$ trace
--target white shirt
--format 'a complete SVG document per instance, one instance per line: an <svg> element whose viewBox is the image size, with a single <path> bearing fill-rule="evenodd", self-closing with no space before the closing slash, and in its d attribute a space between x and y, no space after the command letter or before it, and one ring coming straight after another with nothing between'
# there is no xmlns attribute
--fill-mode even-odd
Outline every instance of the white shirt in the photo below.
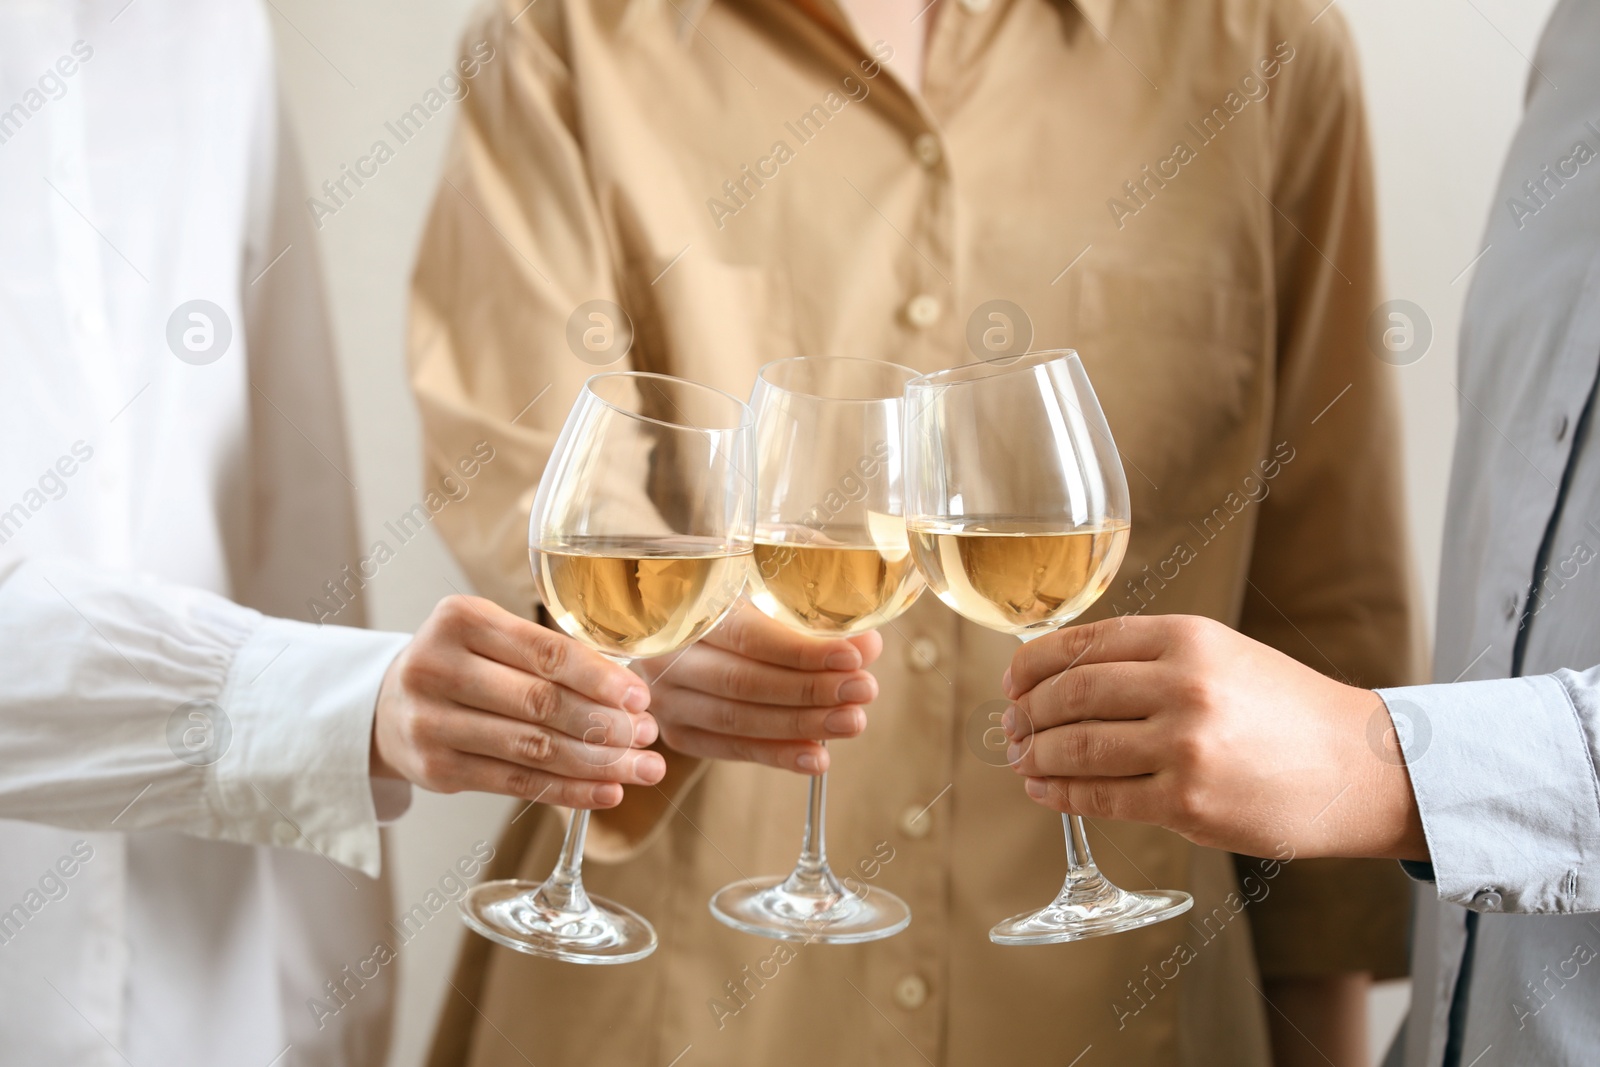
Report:
<svg viewBox="0 0 1600 1067"><path fill-rule="evenodd" d="M343 1065L381 1062L386 1052L394 966L351 978L390 935L368 758L373 705L383 671L406 638L298 621L358 557L337 387L296 159L281 134L269 26L254 0L148 0L69 3L11 0L0 7L0 412L0 1065ZM197 319L173 313L193 299L216 305ZM359 598L337 620L359 622Z"/></svg>

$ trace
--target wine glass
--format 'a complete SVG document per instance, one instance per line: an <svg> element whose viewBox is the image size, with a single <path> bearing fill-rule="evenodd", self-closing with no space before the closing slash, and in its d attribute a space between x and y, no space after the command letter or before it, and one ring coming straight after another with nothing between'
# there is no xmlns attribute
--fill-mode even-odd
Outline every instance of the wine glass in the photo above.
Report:
<svg viewBox="0 0 1600 1067"><path fill-rule="evenodd" d="M670 653L692 644L719 622L743 591L753 545L752 415L743 401L715 389L656 373L614 372L589 378L566 421L539 484L529 521L530 560L543 606L563 631L619 663ZM590 812L576 810L571 819L554 870L542 884L511 880L481 883L460 904L467 925L490 940L522 952L578 963L615 964L642 959L656 949L657 934L647 921L626 907L585 893L581 878L582 853Z"/></svg>
<svg viewBox="0 0 1600 1067"><path fill-rule="evenodd" d="M972 364L916 378L907 386L905 440L907 525L913 557L936 596L958 613L984 627L1030 639L1055 630L1081 614L1105 591L1122 561L1130 531L1129 494L1117 450L1081 361L1072 350L1053 350ZM990 930L991 941L1006 945L1057 943L1133 929L1175 917L1193 905L1188 893L1162 890L1134 893L1118 888L1097 871L1081 817L1063 815L1069 869L1062 890L1047 907L1007 919Z"/></svg>
<svg viewBox="0 0 1600 1067"><path fill-rule="evenodd" d="M800 357L768 363L761 370L750 401L756 418L757 508L751 599L767 615L803 633L834 638L862 633L891 621L914 602L924 586L910 556L903 513L900 447L904 388L917 372L886 362L862 359ZM909 906L880 887L846 886L828 867L825 842L826 773L812 778L800 859L791 874L734 883L716 892L710 903L712 913L727 926L760 936L823 943L858 943L892 936L910 923Z"/></svg>

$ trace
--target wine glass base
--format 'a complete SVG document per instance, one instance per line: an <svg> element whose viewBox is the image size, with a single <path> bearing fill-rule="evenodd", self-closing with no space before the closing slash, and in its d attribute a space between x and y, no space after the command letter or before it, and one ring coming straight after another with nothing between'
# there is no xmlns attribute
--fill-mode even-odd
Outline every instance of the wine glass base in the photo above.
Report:
<svg viewBox="0 0 1600 1067"><path fill-rule="evenodd" d="M542 906L536 897L541 884L518 880L485 881L471 889L458 904L467 926L495 943L519 952L578 964L605 965L633 962L649 956L659 944L654 929L642 916L614 902L598 897L588 897L590 908L578 911L565 911Z"/></svg>
<svg viewBox="0 0 1600 1067"><path fill-rule="evenodd" d="M710 901L710 912L725 925L749 934L786 941L846 944L869 942L889 937L908 927L911 916L909 905L895 895L877 887L865 887L860 895L850 892L817 894L797 893L785 888L789 878L785 875L732 884L717 892Z"/></svg>
<svg viewBox="0 0 1600 1067"><path fill-rule="evenodd" d="M1155 890L1142 893L1128 892L1100 879L1103 889L1092 902L1073 901L1071 893L1065 892L1045 908L1014 916L995 925L990 932L990 941L1002 945L1033 945L1069 942L1136 929L1177 917L1190 909L1194 901L1189 894L1179 891Z"/></svg>

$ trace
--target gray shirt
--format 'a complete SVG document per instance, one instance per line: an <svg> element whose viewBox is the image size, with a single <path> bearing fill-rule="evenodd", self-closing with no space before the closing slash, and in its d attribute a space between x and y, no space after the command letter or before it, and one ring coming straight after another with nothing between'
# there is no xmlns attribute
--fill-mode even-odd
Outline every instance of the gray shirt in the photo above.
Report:
<svg viewBox="0 0 1600 1067"><path fill-rule="evenodd" d="M1436 678L1444 684L1384 691L1406 755L1431 853L1431 865L1406 865L1424 884L1414 944L1414 999L1404 1041L1406 1067L1485 1067L1600 1063L1600 797L1600 520L1600 437L1593 411L1600 347L1600 3L1562 0L1535 54L1524 118L1505 165L1466 310L1460 351L1460 415L1441 577Z"/></svg>

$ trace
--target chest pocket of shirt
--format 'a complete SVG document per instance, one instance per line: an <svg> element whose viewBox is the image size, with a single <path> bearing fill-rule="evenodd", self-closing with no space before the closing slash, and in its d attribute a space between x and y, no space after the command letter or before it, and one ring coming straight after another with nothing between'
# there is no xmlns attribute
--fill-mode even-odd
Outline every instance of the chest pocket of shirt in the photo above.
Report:
<svg viewBox="0 0 1600 1067"><path fill-rule="evenodd" d="M1263 387L1271 367L1271 325L1263 298L1247 289L1187 272L1085 264L1069 272L1059 334L1081 353L1122 455L1136 513L1177 516L1211 504L1221 482L1246 474L1259 447L1270 391Z"/></svg>
<svg viewBox="0 0 1600 1067"><path fill-rule="evenodd" d="M645 287L644 300L651 309L650 323L640 325L657 331L654 337L641 337L643 366L718 387L742 399L748 396L760 366L770 360L798 355L793 339L793 302L783 268L728 264L691 247L678 261Z"/></svg>

